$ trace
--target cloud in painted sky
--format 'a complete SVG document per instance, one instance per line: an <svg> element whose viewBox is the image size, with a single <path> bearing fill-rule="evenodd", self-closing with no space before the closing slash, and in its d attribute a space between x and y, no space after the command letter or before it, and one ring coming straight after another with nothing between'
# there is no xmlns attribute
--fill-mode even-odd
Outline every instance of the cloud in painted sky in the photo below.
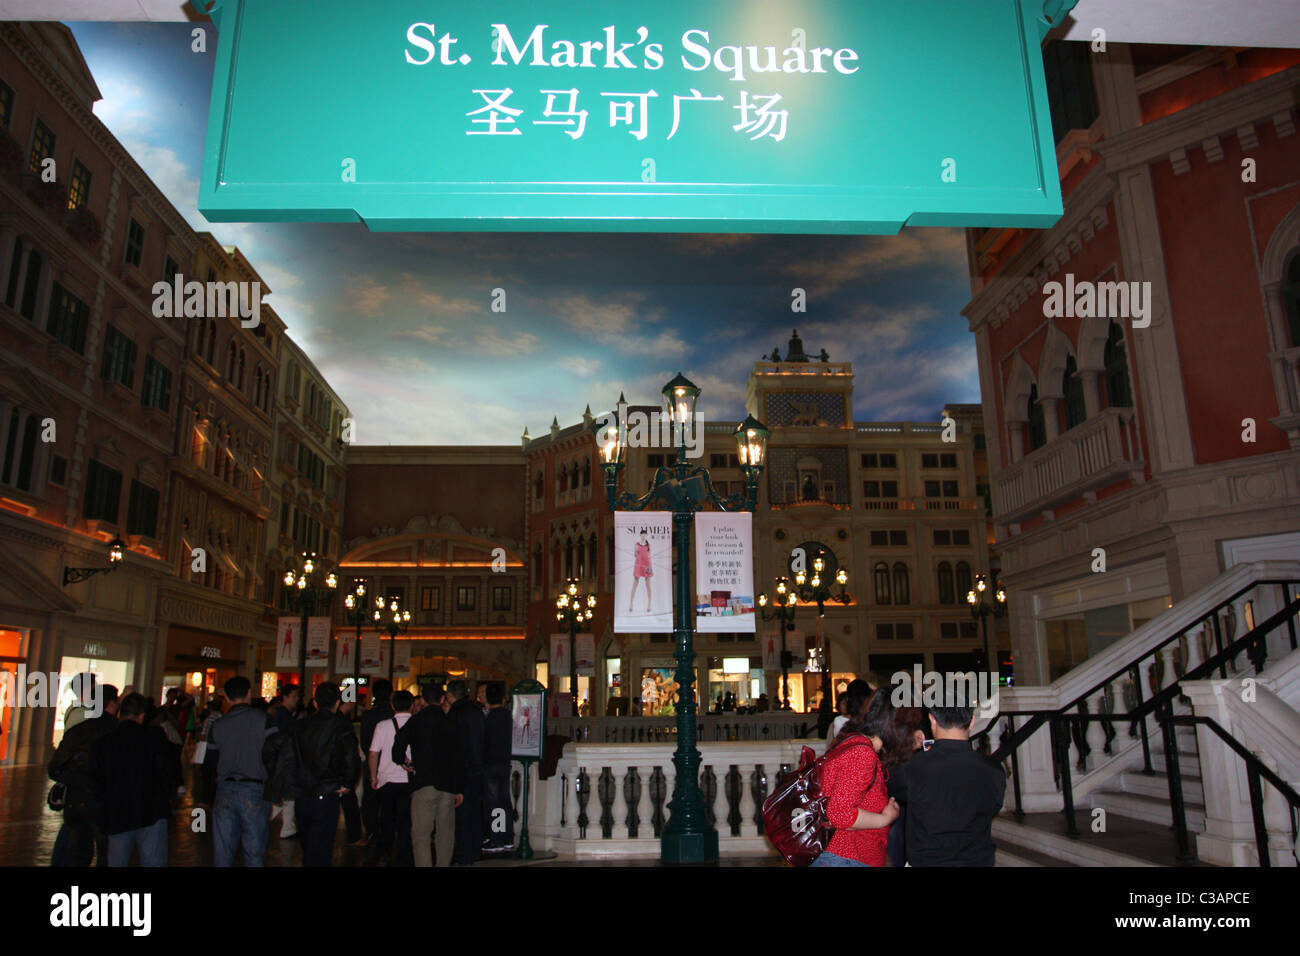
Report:
<svg viewBox="0 0 1300 956"><path fill-rule="evenodd" d="M565 425L579 420L585 406L608 408L622 391L632 402L658 404L661 385L681 370L705 389L700 409L712 420L743 417L746 379L754 361L785 345L797 326L808 349L855 365L854 415L858 420L935 420L943 403L980 400L973 339L959 311L969 299L964 235L953 229L906 230L897 237L529 233L371 233L359 224L207 223L196 207L214 57L189 54L189 23L73 23L72 28L104 97L95 111L192 226L240 248L273 291L267 300L355 415L360 443L515 443L526 425L534 435L545 433L554 415ZM791 289L806 290L807 312L791 313ZM493 289L506 291L507 312L491 312Z"/></svg>

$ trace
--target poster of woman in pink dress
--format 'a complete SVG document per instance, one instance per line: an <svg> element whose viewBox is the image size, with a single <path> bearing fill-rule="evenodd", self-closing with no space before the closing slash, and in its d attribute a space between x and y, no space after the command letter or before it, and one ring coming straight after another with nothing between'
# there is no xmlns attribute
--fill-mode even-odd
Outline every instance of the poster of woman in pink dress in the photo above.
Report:
<svg viewBox="0 0 1300 956"><path fill-rule="evenodd" d="M638 586L644 582L645 586L645 600L647 614L651 610L653 570L650 553L650 547L646 532L644 528L640 531L640 539L634 546L633 584L628 606L628 612L632 613Z"/></svg>
<svg viewBox="0 0 1300 956"><path fill-rule="evenodd" d="M672 515L666 512L615 512L615 613L614 632L619 633L669 633L673 630L672 587Z"/></svg>

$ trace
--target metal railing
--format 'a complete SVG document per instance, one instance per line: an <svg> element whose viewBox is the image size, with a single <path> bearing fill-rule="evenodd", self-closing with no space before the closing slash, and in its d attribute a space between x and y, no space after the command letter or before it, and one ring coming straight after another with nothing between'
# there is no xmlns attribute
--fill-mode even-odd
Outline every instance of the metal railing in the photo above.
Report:
<svg viewBox="0 0 1300 956"><path fill-rule="evenodd" d="M1296 617L1300 612L1300 594L1296 594L1297 580L1264 579L1248 583L1189 624L1177 630L1059 708L1051 710L1000 712L996 722L1006 721L992 758L999 761L1010 759L1016 817L1023 817L1018 749L1046 724L1051 736L1050 747L1068 835L1078 837L1069 750L1072 741L1078 754L1075 769L1084 773L1091 748L1087 741L1087 726L1100 723L1104 736L1104 753L1111 754L1115 723L1128 722L1130 737L1140 734L1144 774L1153 773L1147 718L1153 717L1161 727L1169 788L1172 823L1178 843L1180 863L1196 860L1187 830L1185 805L1175 732L1176 726L1197 723L1214 724L1208 719L1173 714L1173 705L1182 695L1182 683L1210 678L1216 670L1226 679L1229 665L1236 671L1236 659L1244 653L1258 675L1267 664L1267 637L1285 626L1291 650L1298 648ZM1275 585L1283 590L1280 609L1237 639L1224 643L1222 614L1250 592ZM1212 629L1215 651L1189 670L1185 651L1181 663L1176 655L1173 660L1174 680L1164 685L1165 657L1173 644L1185 649L1191 632ZM1235 740L1229 745L1245 760L1252 780L1266 779L1296 808L1293 791ZM1124 679L1127 711L1117 712L1105 702L1114 698L1110 688ZM994 723L971 736L986 750ZM1144 700L1141 677L1146 676L1153 694ZM1101 693L1101 705L1092 713L1090 701ZM1216 724L1210 728L1223 737L1227 732ZM1260 816L1256 827L1258 844L1263 820ZM1260 854L1267 854L1267 841L1258 847ZM1018 728L1015 718L1028 718Z"/></svg>

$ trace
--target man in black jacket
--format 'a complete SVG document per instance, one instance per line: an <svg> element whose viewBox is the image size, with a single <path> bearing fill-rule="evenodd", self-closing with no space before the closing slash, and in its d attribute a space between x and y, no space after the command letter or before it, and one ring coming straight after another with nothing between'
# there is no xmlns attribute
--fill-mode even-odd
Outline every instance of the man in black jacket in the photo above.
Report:
<svg viewBox="0 0 1300 956"><path fill-rule="evenodd" d="M484 823L487 834L485 849L500 850L513 846L513 829L512 808L509 793L509 780L513 724L510 713L505 707L505 688L502 682L492 682L486 686L487 713L485 724L484 776Z"/></svg>
<svg viewBox="0 0 1300 956"><path fill-rule="evenodd" d="M63 822L54 845L51 858L51 867L87 867L95 856L99 866L108 866L108 841L102 827L102 808L97 797L90 762L91 749L96 742L114 731L117 727L118 689L111 685L99 685L103 711L100 716L83 720L65 733L51 760L48 771L50 778L66 786Z"/></svg>
<svg viewBox="0 0 1300 956"><path fill-rule="evenodd" d="M444 694L440 687L430 684L423 687L422 696L426 705L397 731L392 751L392 762L405 765L414 775L411 780L411 835L413 855L417 868L434 866L430 845L430 836L436 833L436 864L441 867L451 866L455 841L456 809L462 804L465 782L465 761L457 728L441 706Z"/></svg>
<svg viewBox="0 0 1300 956"><path fill-rule="evenodd" d="M108 836L109 867L127 867L135 848L139 848L141 867L167 866L167 828L171 812L171 797L179 783L171 748L161 728L144 725L146 702L142 695L132 693L123 698L118 709L119 721L114 731L99 740L91 747L91 766L97 795L103 806L103 827Z"/></svg>
<svg viewBox="0 0 1300 956"><path fill-rule="evenodd" d="M331 866L334 841L338 825L341 795L356 784L361 765L357 739L350 721L338 713L341 696L337 683L322 683L315 690L316 711L311 717L292 723L287 734L271 738L263 755L273 769L268 798L284 797L293 799L301 838L304 866Z"/></svg>
<svg viewBox="0 0 1300 956"><path fill-rule="evenodd" d="M969 739L975 712L973 707L942 706L930 708L929 722L935 739L931 750L918 752L896 770L890 781L890 792L906 810L904 839L907 861L910 866L994 867L996 847L991 836L991 822L1003 806L1007 775L1000 765L972 749Z"/></svg>
<svg viewBox="0 0 1300 956"><path fill-rule="evenodd" d="M447 692L453 701L448 714L458 731L463 755L465 771L464 799L456 810L456 835L453 865L471 865L480 858L483 810L485 721L483 713L468 696L466 683L462 680L453 680L448 683Z"/></svg>

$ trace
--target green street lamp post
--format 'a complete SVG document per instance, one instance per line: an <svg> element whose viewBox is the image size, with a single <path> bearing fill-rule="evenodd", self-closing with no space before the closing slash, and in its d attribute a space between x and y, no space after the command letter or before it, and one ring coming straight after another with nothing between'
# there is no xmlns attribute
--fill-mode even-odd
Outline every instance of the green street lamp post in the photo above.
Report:
<svg viewBox="0 0 1300 956"><path fill-rule="evenodd" d="M662 389L665 410L675 434L677 453L674 463L656 469L649 492L639 497L618 491L618 475L624 464L626 441L617 418L596 435L606 477L606 497L612 511L640 511L666 507L673 515L673 537L677 550L674 619L676 673L680 694L676 712L677 744L673 759L676 772L669 819L661 834L661 860L669 864L710 863L718 861L718 834L708 821L699 784L700 753L696 746L695 656L690 564L691 523L695 512L710 504L723 511L753 511L756 505L759 478L764 464L769 430L750 415L735 431L740 464L746 479L745 493L721 496L715 491L707 468L689 465L686 453L686 429L694 426L696 403L701 390L680 373Z"/></svg>
<svg viewBox="0 0 1300 956"><path fill-rule="evenodd" d="M789 697L789 667L792 662L790 653L787 649L786 632L794 629L795 606L798 600L796 593L790 588L785 578L778 578L776 586L776 597L770 600L766 593L759 594L757 599L760 614L763 620L780 620L781 647L780 656L782 676L782 702L779 710L790 711L791 707ZM768 608L770 602L772 607Z"/></svg>
<svg viewBox="0 0 1300 956"><path fill-rule="evenodd" d="M409 628L410 612L399 608L399 598L394 595L389 601L387 610L389 616L385 616L384 599L376 595L376 607L373 613L375 628L381 635L387 633L390 639L388 678L391 684L394 672L395 654L395 638L400 634L405 634Z"/></svg>
<svg viewBox="0 0 1300 956"><path fill-rule="evenodd" d="M596 594L583 595L579 593L577 578L569 578L565 589L556 598L556 617L561 626L568 630L570 637L570 688L572 703L572 716L577 717L579 713L577 687L576 646L576 637L584 624L592 619L597 601Z"/></svg>
<svg viewBox="0 0 1300 956"><path fill-rule="evenodd" d="M308 620L312 613L322 606L328 606L337 588L337 577L333 571L322 574L323 569L318 561L315 553L303 552L300 567L295 571L291 566L285 573L283 582L289 593L289 603L299 611L301 616L299 667L299 686L301 690L301 701L305 704L309 696L306 674Z"/></svg>
<svg viewBox="0 0 1300 956"><path fill-rule="evenodd" d="M345 596L346 620L349 625L355 627L355 637L353 647L353 692L359 709L360 703L359 687L360 669L360 645L363 627L369 622L365 597L367 588L364 581L355 580L353 590Z"/></svg>
<svg viewBox="0 0 1300 956"><path fill-rule="evenodd" d="M806 556L811 556L813 572L811 578L802 567L794 571L793 579L783 576L777 579L774 597L770 599L766 593L757 596L763 620L779 620L781 624L782 649L781 653L783 692L782 710L790 710L788 679L788 669L793 661L786 647L786 632L793 630L798 603L817 605L818 644L822 652L822 700L819 711L828 726L833 714L831 686L831 658L829 644L824 635L825 604L831 600L847 605L854 599L846 590L848 572L838 564L833 553L822 545L813 543L802 546ZM832 577L839 586L838 594L832 591L830 584ZM772 610L765 610L770 602Z"/></svg>
<svg viewBox="0 0 1300 956"><path fill-rule="evenodd" d="M988 577L982 573L976 576L974 587L968 591L966 599L971 608L972 617L981 622L983 638L983 667L991 666L988 632L988 619L990 615L998 617L1005 613L1006 593L999 579L992 587L992 597L989 593L991 587ZM1000 674L1000 665L996 672Z"/></svg>

